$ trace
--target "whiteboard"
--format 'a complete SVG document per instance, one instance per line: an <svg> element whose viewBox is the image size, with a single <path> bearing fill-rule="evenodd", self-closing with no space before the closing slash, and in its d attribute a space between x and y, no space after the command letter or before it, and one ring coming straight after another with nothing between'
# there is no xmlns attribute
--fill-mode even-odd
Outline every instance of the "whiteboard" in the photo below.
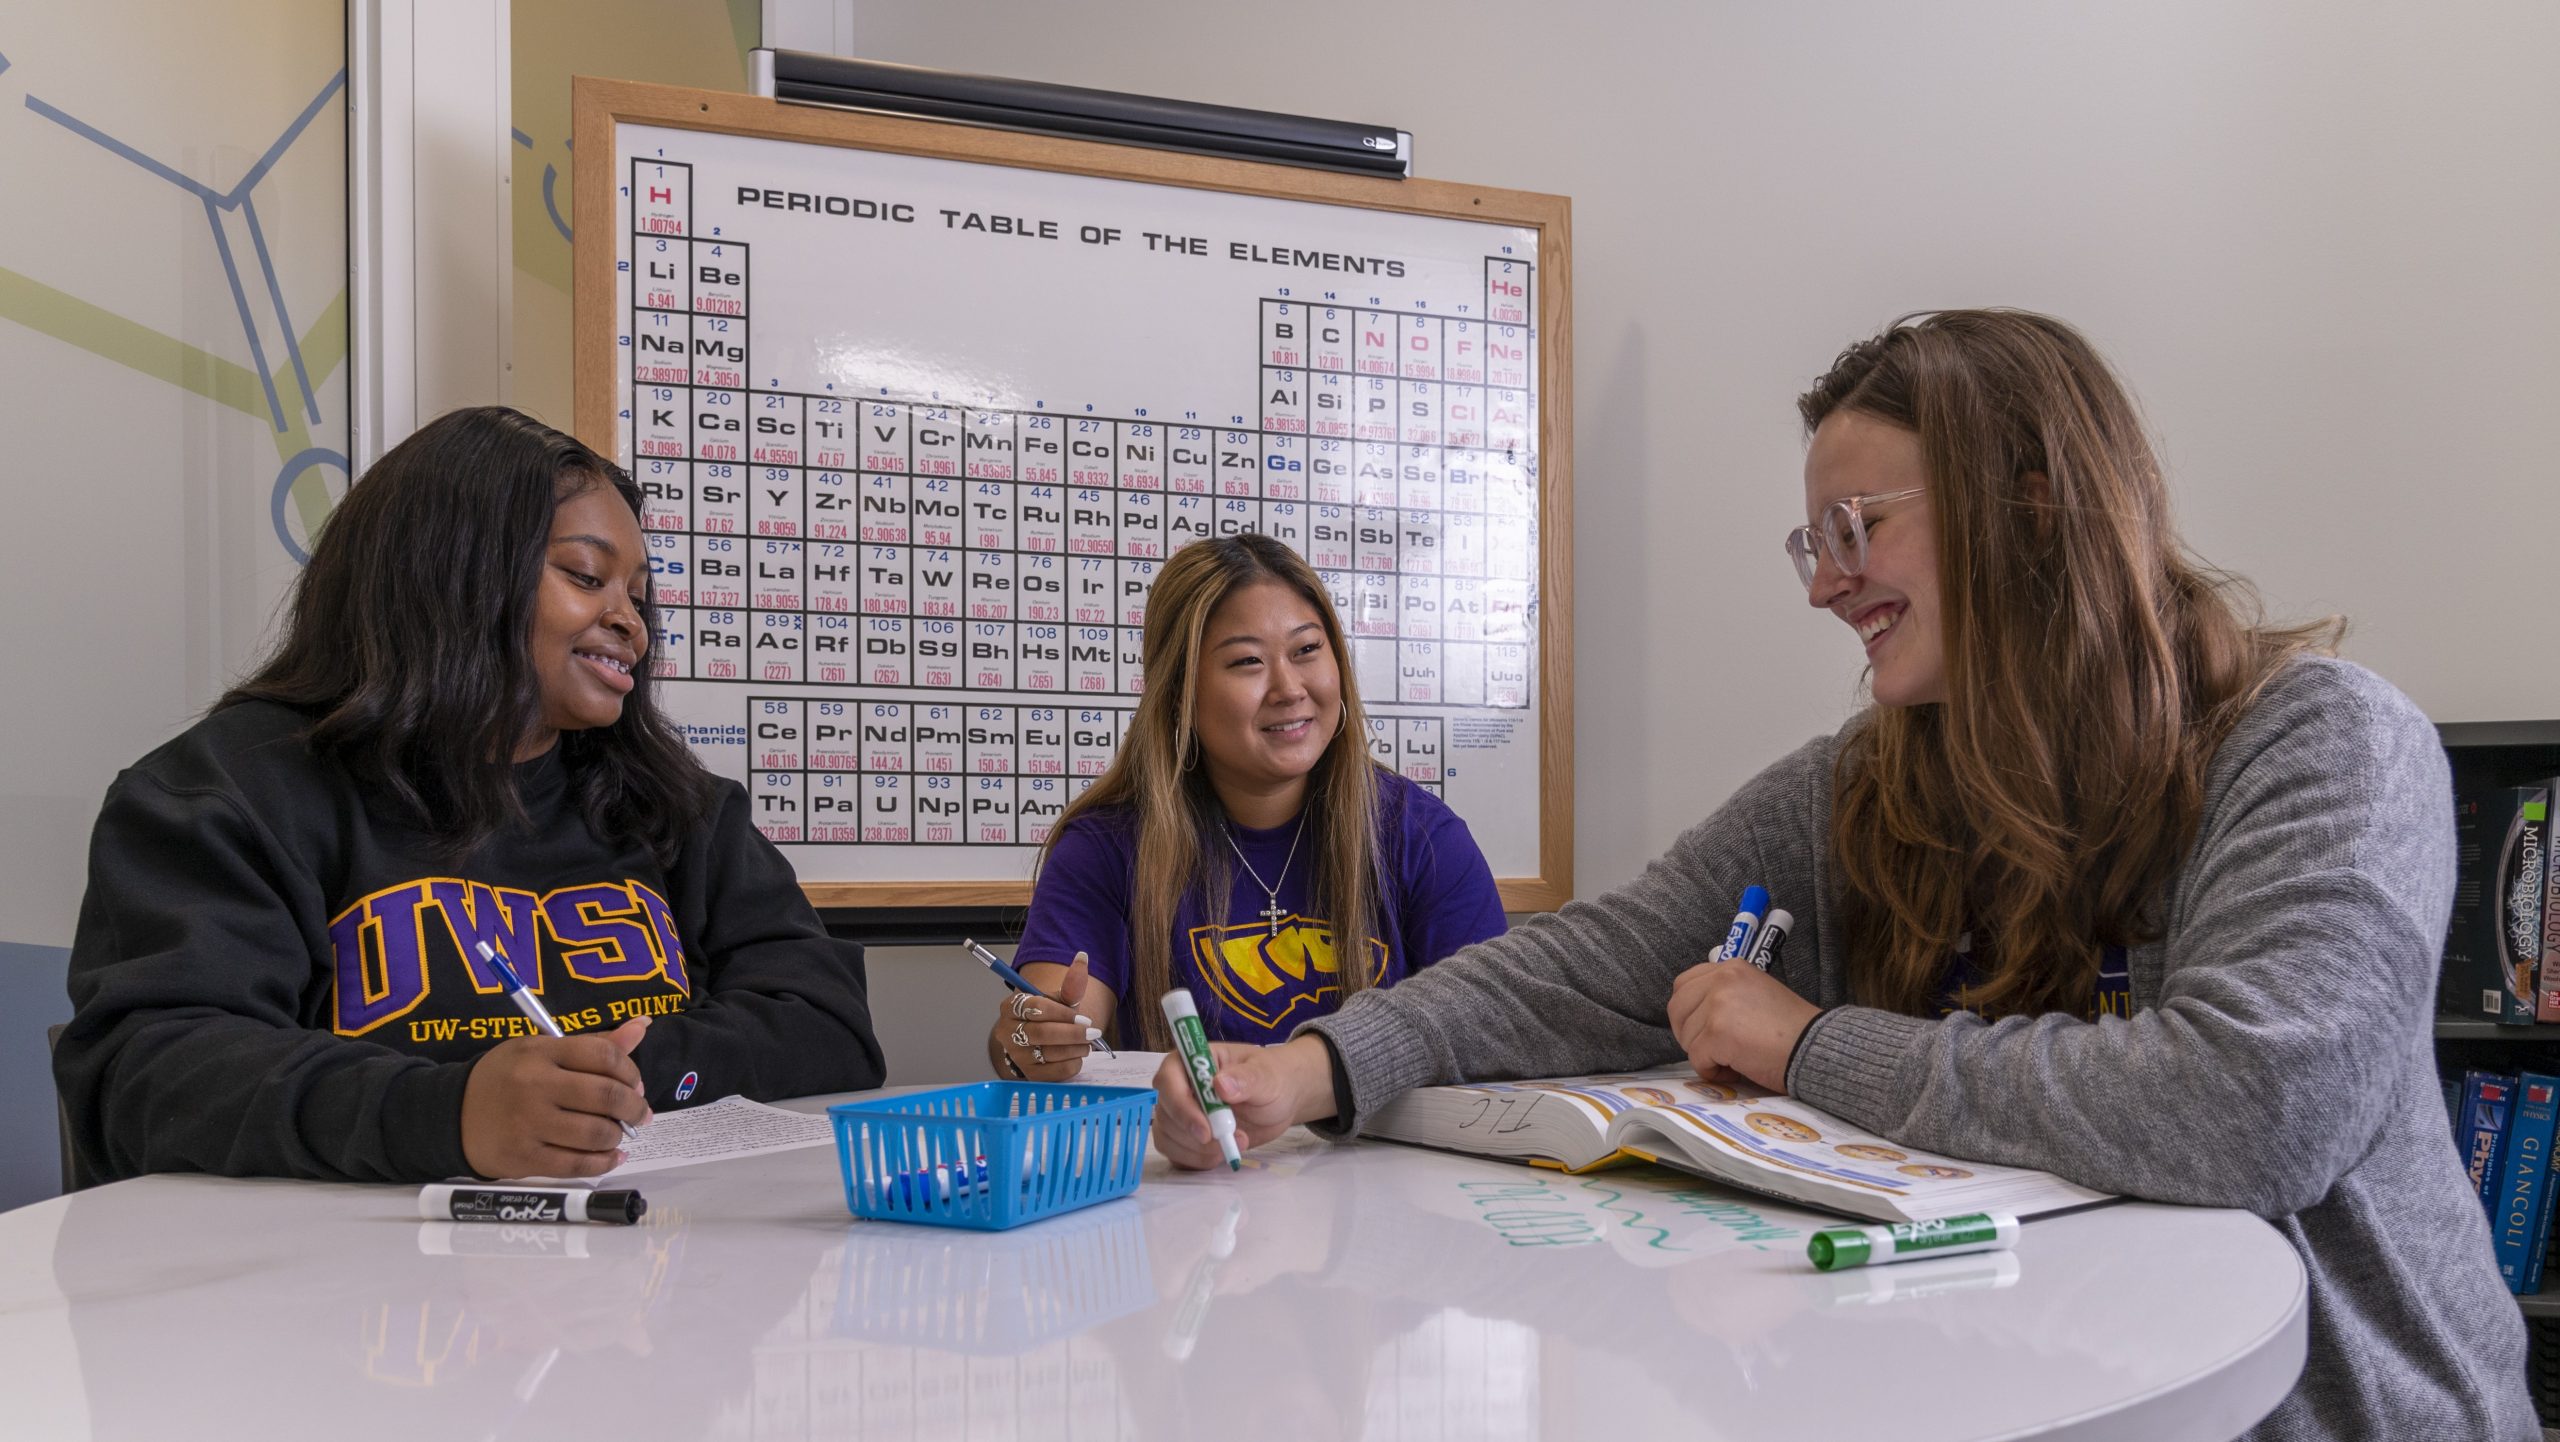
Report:
<svg viewBox="0 0 2560 1442"><path fill-rule="evenodd" d="M1037 850L1065 805L1108 766L1142 689L1140 630L1155 569L1189 539L1257 529L1313 562L1341 617L1379 762L1443 796L1473 829L1498 879L1548 890L1552 815L1551 645L1558 521L1544 412L1560 356L1540 309L1556 250L1544 227L1056 168L1059 159L1214 171L1413 197L1412 183L1333 177L627 85L656 117L622 111L595 144L580 106L581 185L605 162L610 238L580 228L579 257L611 260L604 315L581 312L580 425L642 485L659 621L650 661L660 697L705 766L746 786L758 825L829 904L930 904L1022 894ZM878 145L918 130L971 154L919 154ZM712 100L761 124L700 128Z"/></svg>

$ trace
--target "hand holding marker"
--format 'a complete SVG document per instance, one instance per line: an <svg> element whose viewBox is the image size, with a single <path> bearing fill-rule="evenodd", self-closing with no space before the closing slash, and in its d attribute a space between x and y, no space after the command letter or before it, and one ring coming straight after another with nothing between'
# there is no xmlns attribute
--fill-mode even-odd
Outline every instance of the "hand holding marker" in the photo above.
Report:
<svg viewBox="0 0 2560 1442"><path fill-rule="evenodd" d="M1208 1121L1212 1135L1231 1170L1241 1170L1241 1155L1235 1140L1236 1122L1232 1109L1215 1091L1216 1064L1194 1001L1188 989L1179 987L1164 993L1160 1004L1197 1100Z"/></svg>
<svg viewBox="0 0 2560 1442"><path fill-rule="evenodd" d="M974 958L1014 990L1044 1000L1053 999L988 949L968 938L964 938L961 944ZM1086 1029L1086 1041L1108 1056L1117 1056L1115 1052L1104 1043L1102 1031L1084 1016L1076 1015L1070 1020ZM1081 951L1077 959L1083 959Z"/></svg>
<svg viewBox="0 0 2560 1442"><path fill-rule="evenodd" d="M564 1036L563 1031L538 998L525 985L503 956L487 940L478 944L479 955L497 974L511 1001L546 1037L559 1038ZM638 1131L631 1123L617 1119L617 1123L626 1139L636 1139Z"/></svg>

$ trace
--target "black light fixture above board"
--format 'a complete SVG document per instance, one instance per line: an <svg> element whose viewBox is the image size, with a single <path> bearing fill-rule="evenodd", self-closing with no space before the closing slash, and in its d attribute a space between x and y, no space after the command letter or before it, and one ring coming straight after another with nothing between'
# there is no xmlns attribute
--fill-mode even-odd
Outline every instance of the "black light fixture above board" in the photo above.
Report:
<svg viewBox="0 0 2560 1442"><path fill-rule="evenodd" d="M929 117L1021 130L1396 178L1412 174L1411 132L1387 127L786 50L758 49L750 52L750 84L754 94L788 102Z"/></svg>

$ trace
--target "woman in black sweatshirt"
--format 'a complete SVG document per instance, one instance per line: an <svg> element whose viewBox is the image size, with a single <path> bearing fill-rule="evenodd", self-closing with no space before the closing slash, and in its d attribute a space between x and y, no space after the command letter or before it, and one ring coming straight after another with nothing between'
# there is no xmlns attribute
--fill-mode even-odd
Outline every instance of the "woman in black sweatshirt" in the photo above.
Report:
<svg viewBox="0 0 2560 1442"><path fill-rule="evenodd" d="M116 779L97 824L68 983L77 1012L56 1051L55 1072L82 1162L101 1179L172 1170L368 1181L602 1173L615 1164L622 1123L737 1093L762 1099L871 1087L884 1075L868 1012L859 947L829 938L777 850L753 827L742 787L703 772L653 700L645 655L653 631L640 493L626 473L572 438L503 407L445 415L390 451L349 491L319 536L276 653L199 722ZM534 1034L482 956L484 941L541 997L567 1035Z"/></svg>

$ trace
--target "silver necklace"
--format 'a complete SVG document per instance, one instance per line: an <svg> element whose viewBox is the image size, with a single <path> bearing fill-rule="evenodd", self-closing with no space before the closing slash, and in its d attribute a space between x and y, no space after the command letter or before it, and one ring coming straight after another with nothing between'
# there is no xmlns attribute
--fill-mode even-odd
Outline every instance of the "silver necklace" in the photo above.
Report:
<svg viewBox="0 0 2560 1442"><path fill-rule="evenodd" d="M1277 890L1285 880L1299 842L1303 838L1304 820L1302 812L1298 826L1276 882L1266 884L1233 836L1232 829L1222 822L1222 833L1256 885L1266 892L1267 905L1259 914L1266 920L1270 936L1276 938L1284 913L1277 901Z"/></svg>

